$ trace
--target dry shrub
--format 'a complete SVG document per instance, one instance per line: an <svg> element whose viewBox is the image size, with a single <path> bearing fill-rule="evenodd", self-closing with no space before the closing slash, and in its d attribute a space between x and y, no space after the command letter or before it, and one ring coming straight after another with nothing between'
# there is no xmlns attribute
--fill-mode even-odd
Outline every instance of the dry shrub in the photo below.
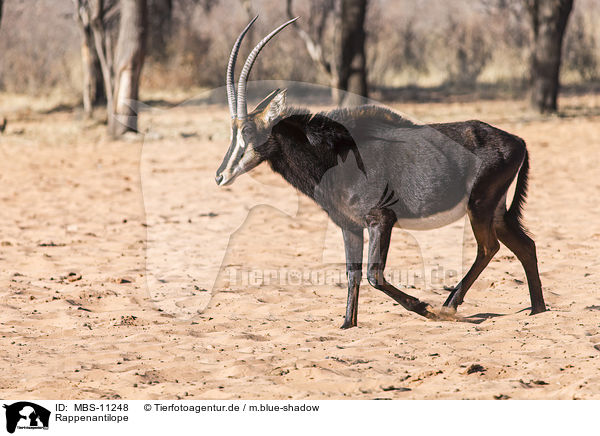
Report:
<svg viewBox="0 0 600 436"><path fill-rule="evenodd" d="M599 78L598 65L598 46L596 40L596 36L593 31L594 27L598 27L592 25L593 19L593 14L586 15L581 10L577 10L571 19L564 43L564 67L568 70L576 71L583 81L591 81ZM599 18L596 16L596 24Z"/></svg>
<svg viewBox="0 0 600 436"><path fill-rule="evenodd" d="M474 2L457 0L453 2L443 3L427 0L417 3L400 0L398 8L390 9L385 2L371 2L368 20L368 63L371 82L385 86L417 85L422 86L449 84L472 85L483 76L492 80L502 75L490 70L502 65L514 65L508 71L515 71L515 59L520 66L528 36L525 23L497 10L481 7L485 0L478 7L473 7Z"/></svg>
<svg viewBox="0 0 600 436"><path fill-rule="evenodd" d="M490 34L482 20L473 19L459 23L455 17L449 16L443 37L438 40L438 53L443 54L447 75L447 82L464 85L475 83L492 56L493 49Z"/></svg>
<svg viewBox="0 0 600 436"><path fill-rule="evenodd" d="M385 17L385 12L375 4L371 4L368 17L367 28L367 65L370 82L386 86L392 86L401 84L403 80L407 82L417 82L419 77L429 74L431 65L429 57L431 41L430 35L425 33L418 25L419 17L414 15L407 16L404 20L391 21Z"/></svg>
<svg viewBox="0 0 600 436"><path fill-rule="evenodd" d="M81 87L78 36L71 10L72 6L71 2L56 2L49 0L41 0L37 2L5 2L0 33L0 90L23 93L44 94L56 88L71 92Z"/></svg>
<svg viewBox="0 0 600 436"><path fill-rule="evenodd" d="M491 83L522 83L528 74L530 34L530 24L519 0L454 0L450 2L435 0L370 0L366 24L368 73L371 86L397 87L406 85L435 86L450 82L472 87L476 81ZM243 61L255 42L286 19L285 2L280 0L173 0L169 17L162 8L169 0L149 0L151 17L147 59L143 72L142 91L185 89L192 87L217 87L225 85L225 69L231 46L240 31L254 14L260 13L260 18L241 49L239 64ZM73 15L72 0L6 1L0 31L0 91L23 92L38 94L57 88L78 94L81 87L80 41ZM600 23L600 0L577 0L565 40L564 71L579 82L598 79L598 47ZM283 79L328 84L328 78L323 76L307 54L303 43L291 28L277 36L259 58L252 72L251 80ZM295 0L295 13L301 16L300 25L309 30L312 19L310 2ZM334 26L332 21L325 26L324 51L331 54Z"/></svg>
<svg viewBox="0 0 600 436"><path fill-rule="evenodd" d="M143 86L153 88L176 87L180 88L193 87L219 87L225 85L225 70L232 45L239 33L250 19L249 15L238 3L224 2L211 2L209 9L201 2L184 2L174 2L174 8L168 37L163 36L160 44L150 45L148 59L143 72ZM271 79L294 80L312 82L318 81L315 70L302 45L292 29L277 36L259 58L253 68L250 80ZM279 2L266 0L261 2L253 2L254 7L261 12L261 17L246 37L238 58L237 72L255 43L277 25L286 20L284 6ZM164 43L164 49L159 49Z"/></svg>

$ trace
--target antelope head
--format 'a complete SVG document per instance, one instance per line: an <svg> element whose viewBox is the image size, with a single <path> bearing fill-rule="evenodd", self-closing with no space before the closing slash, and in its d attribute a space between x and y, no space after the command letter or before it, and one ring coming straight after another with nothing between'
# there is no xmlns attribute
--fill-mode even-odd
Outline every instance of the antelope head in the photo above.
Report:
<svg viewBox="0 0 600 436"><path fill-rule="evenodd" d="M269 94L250 114L247 110L247 82L250 71L259 53L268 42L272 38L284 28L298 19L297 17L283 24L274 30L258 43L249 55L244 65L238 81L237 96L234 84L234 73L235 65L240 46L245 35L258 17L255 17L238 36L231 53L227 69L227 95L231 118L230 145L221 164L216 173L216 184L222 186L230 184L240 175L253 169L265 159L265 155L259 149L267 140L271 127L285 109L286 103L286 90L277 89Z"/></svg>

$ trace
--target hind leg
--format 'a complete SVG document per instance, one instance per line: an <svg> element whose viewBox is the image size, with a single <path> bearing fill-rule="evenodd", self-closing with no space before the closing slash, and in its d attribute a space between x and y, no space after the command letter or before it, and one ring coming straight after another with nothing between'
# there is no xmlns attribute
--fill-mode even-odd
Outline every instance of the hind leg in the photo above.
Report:
<svg viewBox="0 0 600 436"><path fill-rule="evenodd" d="M499 249L499 244L493 224L493 207L479 207L477 208L469 208L468 212L475 238L477 242L477 256L472 266L464 277L454 289L445 302L443 306L455 310L462 303L467 292L477 278L489 263L495 254Z"/></svg>
<svg viewBox="0 0 600 436"><path fill-rule="evenodd" d="M546 311L546 306L544 301L537 263L536 249L534 241L524 232L520 224L505 215L502 219L495 222L495 229L499 239L505 245L514 253L521 263L525 271L527 279L532 307L531 314L532 315Z"/></svg>

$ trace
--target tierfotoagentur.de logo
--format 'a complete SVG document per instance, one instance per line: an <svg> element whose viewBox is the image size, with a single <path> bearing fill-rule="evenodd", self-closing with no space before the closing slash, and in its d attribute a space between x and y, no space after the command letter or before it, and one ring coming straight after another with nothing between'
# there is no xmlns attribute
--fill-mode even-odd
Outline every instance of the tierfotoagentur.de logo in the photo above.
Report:
<svg viewBox="0 0 600 436"><path fill-rule="evenodd" d="M14 433L16 429L43 429L47 430L49 426L49 421L51 412L43 407L31 402L21 401L10 405L4 404L6 415L6 429L10 434Z"/></svg>

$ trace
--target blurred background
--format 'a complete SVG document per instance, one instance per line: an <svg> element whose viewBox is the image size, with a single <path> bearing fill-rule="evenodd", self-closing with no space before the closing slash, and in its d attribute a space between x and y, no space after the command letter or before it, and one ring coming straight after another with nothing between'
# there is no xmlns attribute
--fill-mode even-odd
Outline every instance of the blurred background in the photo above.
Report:
<svg viewBox="0 0 600 436"><path fill-rule="evenodd" d="M558 110L559 80L565 92L596 92L598 87L600 48L600 0L309 0L0 0L0 94L9 95L53 96L57 104L82 108L89 117L96 107L109 107L108 112L121 115L121 128L108 120L109 130L114 136L136 127L135 114L119 100L157 97L177 101L202 89L224 86L227 58L238 33L253 16L261 15L241 49L243 58L260 38L288 18L297 15L302 18L270 44L253 69L251 80L281 79L321 84L387 102L402 101L436 101L454 97L530 99L533 108L544 113ZM333 90L332 97L342 103Z"/></svg>

